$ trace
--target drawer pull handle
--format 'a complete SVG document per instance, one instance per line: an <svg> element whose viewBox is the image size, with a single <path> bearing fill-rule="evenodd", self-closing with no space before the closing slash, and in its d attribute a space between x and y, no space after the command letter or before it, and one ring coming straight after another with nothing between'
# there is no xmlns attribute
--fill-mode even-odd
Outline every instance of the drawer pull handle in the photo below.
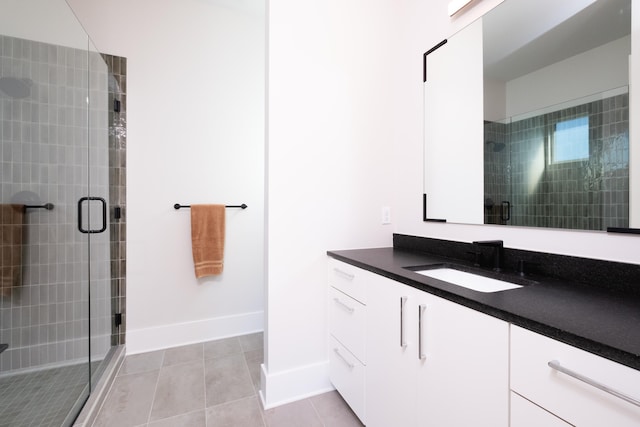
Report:
<svg viewBox="0 0 640 427"><path fill-rule="evenodd" d="M427 306L423 304L419 305L418 314L419 319L418 324L419 328L418 329L418 338L419 342L418 349L418 357L420 361L426 359L426 355L424 351L423 336L424 323L425 313Z"/></svg>
<svg viewBox="0 0 640 427"><path fill-rule="evenodd" d="M333 299L335 303L342 307L347 311L352 314L355 310L355 308L349 306L336 297L333 298Z"/></svg>
<svg viewBox="0 0 640 427"><path fill-rule="evenodd" d="M576 379L623 400L636 406L640 406L640 401L637 400L623 393L609 387L597 381L587 377L574 371L562 366L559 361L553 360L548 362L548 366L557 371L565 374Z"/></svg>
<svg viewBox="0 0 640 427"><path fill-rule="evenodd" d="M339 358L345 363L350 370L352 370L355 366L354 364L350 362L342 355L337 347L333 349L335 350L334 351Z"/></svg>
<svg viewBox="0 0 640 427"><path fill-rule="evenodd" d="M405 333L405 324L404 317L405 307L408 297L404 296L400 298L400 345L403 349L407 347L407 343Z"/></svg>
<svg viewBox="0 0 640 427"><path fill-rule="evenodd" d="M335 274L344 278L350 281L353 281L355 277L355 275L346 272L337 268L335 268L333 269Z"/></svg>

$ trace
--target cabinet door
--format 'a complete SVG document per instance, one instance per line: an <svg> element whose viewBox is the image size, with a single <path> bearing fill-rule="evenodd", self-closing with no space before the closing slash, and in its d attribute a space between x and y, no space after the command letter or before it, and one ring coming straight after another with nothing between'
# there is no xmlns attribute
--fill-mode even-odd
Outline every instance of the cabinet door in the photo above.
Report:
<svg viewBox="0 0 640 427"><path fill-rule="evenodd" d="M366 402L366 426L371 427L381 427L398 426L409 427L415 425L414 413L416 394L415 383L415 372L416 366L413 352L416 321L410 318L414 312L410 307L415 305L415 289L384 278L379 277L367 283L367 331Z"/></svg>
<svg viewBox="0 0 640 427"><path fill-rule="evenodd" d="M511 420L510 427L570 427L571 425L549 412L516 394L512 392L511 395Z"/></svg>
<svg viewBox="0 0 640 427"><path fill-rule="evenodd" d="M422 358L419 362L417 391L418 399L417 406L419 425L432 426L450 426L507 427L509 422L509 327L508 323L460 305L429 294L423 293L418 305L422 307Z"/></svg>

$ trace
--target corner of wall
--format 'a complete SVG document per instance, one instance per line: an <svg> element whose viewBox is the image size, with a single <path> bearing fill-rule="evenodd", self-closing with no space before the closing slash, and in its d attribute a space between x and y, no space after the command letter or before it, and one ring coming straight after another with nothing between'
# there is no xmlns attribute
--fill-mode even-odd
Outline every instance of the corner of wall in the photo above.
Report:
<svg viewBox="0 0 640 427"><path fill-rule="evenodd" d="M260 396L264 410L268 409L323 393L334 390L334 388L329 379L329 360L321 362L307 365L288 370L273 373L269 373L264 363L261 366L261 385Z"/></svg>

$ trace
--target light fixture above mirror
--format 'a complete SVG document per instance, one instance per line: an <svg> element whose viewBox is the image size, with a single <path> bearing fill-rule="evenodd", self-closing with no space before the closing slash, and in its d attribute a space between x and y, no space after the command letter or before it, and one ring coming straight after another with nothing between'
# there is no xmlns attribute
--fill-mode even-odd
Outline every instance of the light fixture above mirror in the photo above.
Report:
<svg viewBox="0 0 640 427"><path fill-rule="evenodd" d="M475 0L450 0L448 6L448 13L450 17L454 15L459 12L459 11L470 3L474 1Z"/></svg>

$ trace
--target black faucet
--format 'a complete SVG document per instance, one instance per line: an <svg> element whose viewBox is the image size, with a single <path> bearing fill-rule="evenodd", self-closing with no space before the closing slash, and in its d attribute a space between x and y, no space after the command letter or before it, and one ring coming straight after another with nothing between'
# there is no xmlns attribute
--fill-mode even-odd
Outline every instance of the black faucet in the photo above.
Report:
<svg viewBox="0 0 640 427"><path fill-rule="evenodd" d="M474 241L473 244L477 246L487 246L493 248L493 271L502 271L503 246L503 240L487 240L485 241Z"/></svg>

